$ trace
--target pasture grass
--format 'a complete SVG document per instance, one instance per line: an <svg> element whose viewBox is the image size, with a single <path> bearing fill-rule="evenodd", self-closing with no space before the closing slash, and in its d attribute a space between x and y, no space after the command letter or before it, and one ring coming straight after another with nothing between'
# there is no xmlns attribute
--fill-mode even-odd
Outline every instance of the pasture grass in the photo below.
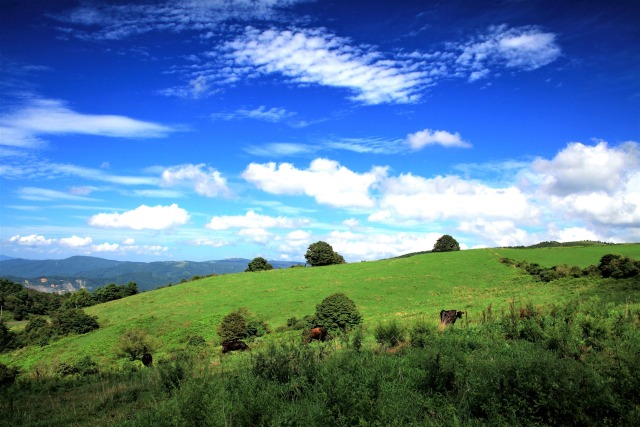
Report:
<svg viewBox="0 0 640 427"><path fill-rule="evenodd" d="M640 255L640 244L630 245L527 249L486 249L416 255L412 257L311 268L296 268L210 277L137 295L87 308L85 312L98 318L100 329L91 333L66 337L43 347L31 346L0 355L0 362L17 367L24 372L43 371L61 363L72 363L89 354L101 366L120 368L128 364L117 354L118 339L126 329L141 328L147 332L157 346L153 358L162 359L185 347L184 340L190 335L201 335L210 346L219 345L216 329L224 315L240 307L245 307L266 321L272 330L284 325L287 319L314 313L316 304L335 292L344 293L355 302L362 315L364 324L374 324L390 319L407 319L422 318L433 324L438 324L440 309L455 309L465 311L467 322L479 321L490 305L495 313L507 311L510 304L526 301L536 305L555 303L577 298L594 297L609 301L625 301L638 302L638 289L635 285L615 286L613 281L594 282L588 278L567 279L546 283L534 281L528 274L499 262L500 257L520 257L531 261L576 264L580 265L597 263L602 255L609 252L622 253L629 256ZM219 351L210 355L213 362L220 358ZM268 335L264 341L274 339Z"/></svg>

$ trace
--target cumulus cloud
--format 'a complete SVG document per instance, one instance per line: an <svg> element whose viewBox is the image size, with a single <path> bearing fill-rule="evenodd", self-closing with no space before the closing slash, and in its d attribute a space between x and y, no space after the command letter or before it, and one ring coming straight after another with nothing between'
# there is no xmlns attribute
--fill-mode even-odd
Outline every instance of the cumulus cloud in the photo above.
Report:
<svg viewBox="0 0 640 427"><path fill-rule="evenodd" d="M410 103L419 100L418 90L424 85L426 76L403 62L384 58L380 53L372 51L368 48L351 46L350 40L329 33L322 29L265 30L264 32L248 26L244 35L227 44L229 55L239 67L234 72L245 69L247 73L280 74L294 82L303 85L316 84L350 90L353 94L352 99L367 104L396 103Z"/></svg>
<svg viewBox="0 0 640 427"><path fill-rule="evenodd" d="M54 243L54 239L49 239L41 235L32 234L27 236L15 235L9 238L9 242L17 244L23 246L31 247L35 247L48 246Z"/></svg>
<svg viewBox="0 0 640 427"><path fill-rule="evenodd" d="M556 195L563 196L575 193L589 193L601 191L608 193L614 192L622 187L632 174L636 173L640 164L640 151L637 143L626 143L618 147L610 148L606 142L602 141L593 147L577 142L571 143L551 160L538 159L533 162L531 169L539 175L542 191Z"/></svg>
<svg viewBox="0 0 640 427"><path fill-rule="evenodd" d="M369 216L369 220L386 222L391 221L431 221L445 219L467 219L479 217L498 219L507 219L530 220L538 215L537 209L529 203L527 196L516 187L495 188L479 182L464 180L455 176L428 178L402 173L399 177L389 177L382 184L378 211Z"/></svg>
<svg viewBox="0 0 640 427"><path fill-rule="evenodd" d="M152 138L165 137L176 130L168 126L139 120L123 116L113 115L96 115L79 113L72 110L63 101L48 99L30 99L26 105L22 105L12 112L0 116L0 129L4 138L0 139L0 144L31 148L42 144L42 136L51 135L74 134L124 138Z"/></svg>
<svg viewBox="0 0 640 427"><path fill-rule="evenodd" d="M162 206L160 205L152 207L146 205L142 205L133 210L122 213L102 213L92 216L89 220L89 224L98 228L145 230L163 230L172 228L187 223L190 217L186 210L182 209L176 203L169 206Z"/></svg>
<svg viewBox="0 0 640 427"><path fill-rule="evenodd" d="M442 233L411 233L403 232L391 233L377 232L370 229L368 232L358 233L351 231L333 231L326 237L326 241L332 246L334 250L342 255L350 262L364 260L372 260L392 257L408 253L422 251L431 249L438 238L442 236Z"/></svg>
<svg viewBox="0 0 640 427"><path fill-rule="evenodd" d="M387 175L387 168L374 166L369 172L361 173L354 172L332 160L319 158L312 161L308 169L298 169L291 163L282 163L278 165L273 162L265 164L251 163L242 174L243 178L262 190L272 194L287 195L300 195L305 194L315 199L317 203L344 208L373 207L375 203L369 192Z"/></svg>
<svg viewBox="0 0 640 427"><path fill-rule="evenodd" d="M220 172L203 164L194 165L192 164L186 164L169 168L163 171L161 179L161 185L168 186L187 186L192 187L198 194L210 197L214 197L219 195L228 196L231 192Z"/></svg>
<svg viewBox="0 0 640 427"><path fill-rule="evenodd" d="M409 134L407 137L407 142L412 149L418 150L428 145L439 145L447 147L455 147L468 148L472 146L469 143L462 140L461 136L457 132L453 134L447 131L439 130L424 129L415 133Z"/></svg>
<svg viewBox="0 0 640 427"><path fill-rule="evenodd" d="M84 237L84 238L74 235L67 238L63 238L59 239L59 243L64 246L71 248L77 248L84 247L90 245L94 240L90 237Z"/></svg>
<svg viewBox="0 0 640 427"><path fill-rule="evenodd" d="M249 229L284 228L294 228L309 222L305 219L291 219L283 216L273 217L256 213L250 209L245 215L231 216L214 216L205 227L212 230L223 230L235 228Z"/></svg>
<svg viewBox="0 0 640 427"><path fill-rule="evenodd" d="M528 245L537 243L537 239L526 230L517 226L513 221L507 220L494 220L476 219L461 221L457 229L469 235L473 235L488 246L494 245L503 246L511 246Z"/></svg>

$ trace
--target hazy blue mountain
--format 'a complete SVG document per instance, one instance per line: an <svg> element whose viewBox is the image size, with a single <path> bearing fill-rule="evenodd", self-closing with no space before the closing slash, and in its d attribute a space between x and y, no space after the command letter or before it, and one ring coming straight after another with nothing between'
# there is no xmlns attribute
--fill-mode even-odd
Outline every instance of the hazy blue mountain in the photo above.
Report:
<svg viewBox="0 0 640 427"><path fill-rule="evenodd" d="M83 285L91 290L109 283L125 284L131 281L136 282L140 290L149 290L172 283L178 283L184 279L189 279L195 276L205 276L215 274L226 274L243 272L249 264L250 259L236 258L201 262L183 261L137 262L117 261L87 256L76 256L65 259L59 260L32 260L15 258L0 260L0 276L22 283L26 281L31 285L57 286L67 282L75 286ZM305 262L269 261L276 268L286 268Z"/></svg>

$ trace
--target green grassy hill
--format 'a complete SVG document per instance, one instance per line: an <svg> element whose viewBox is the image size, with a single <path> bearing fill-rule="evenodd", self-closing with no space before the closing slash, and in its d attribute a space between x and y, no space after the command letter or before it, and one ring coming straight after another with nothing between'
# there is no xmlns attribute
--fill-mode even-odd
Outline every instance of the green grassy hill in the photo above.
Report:
<svg viewBox="0 0 640 427"><path fill-rule="evenodd" d="M149 292L85 309L87 313L98 317L100 329L89 334L68 337L44 347L33 346L0 356L0 362L21 368L28 371L39 365L72 362L87 354L106 366L118 364L117 340L126 329L142 328L155 338L157 346L156 356L160 358L184 346L183 339L191 334L202 335L210 344L217 343L216 329L224 315L240 307L246 307L266 320L272 329L285 324L287 319L313 313L317 304L330 294L341 291L355 301L367 326L394 317L405 318L420 317L436 324L441 308L467 311L469 321L479 320L490 303L494 310L505 310L511 301L536 304L557 303L577 297L603 296L602 298L637 301L640 296L629 289L597 289L588 279L575 279L546 283L536 282L527 274L498 262L502 256L550 265L563 263L583 265L596 264L604 253L621 253L640 259L640 244L631 245L538 249L486 249L418 255L414 257L313 268L297 268L211 277Z"/></svg>

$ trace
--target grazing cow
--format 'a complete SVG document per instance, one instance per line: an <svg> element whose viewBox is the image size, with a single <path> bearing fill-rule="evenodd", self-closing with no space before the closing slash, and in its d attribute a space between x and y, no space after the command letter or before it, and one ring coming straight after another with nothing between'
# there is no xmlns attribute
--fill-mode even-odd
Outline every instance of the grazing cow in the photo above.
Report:
<svg viewBox="0 0 640 427"><path fill-rule="evenodd" d="M222 352L225 353L233 351L242 350L240 351L248 350L249 348L247 344L241 341L226 341L222 343Z"/></svg>
<svg viewBox="0 0 640 427"><path fill-rule="evenodd" d="M303 331L303 339L306 344L313 340L324 341L329 338L327 329L322 327L316 327L311 329Z"/></svg>
<svg viewBox="0 0 640 427"><path fill-rule="evenodd" d="M459 318L461 319L464 312L455 310L442 310L440 313L440 320L442 325L455 324L456 319Z"/></svg>
<svg viewBox="0 0 640 427"><path fill-rule="evenodd" d="M141 358L143 364L148 367L148 366L152 365L152 355L149 353L145 353L144 355L143 353L142 360Z"/></svg>

